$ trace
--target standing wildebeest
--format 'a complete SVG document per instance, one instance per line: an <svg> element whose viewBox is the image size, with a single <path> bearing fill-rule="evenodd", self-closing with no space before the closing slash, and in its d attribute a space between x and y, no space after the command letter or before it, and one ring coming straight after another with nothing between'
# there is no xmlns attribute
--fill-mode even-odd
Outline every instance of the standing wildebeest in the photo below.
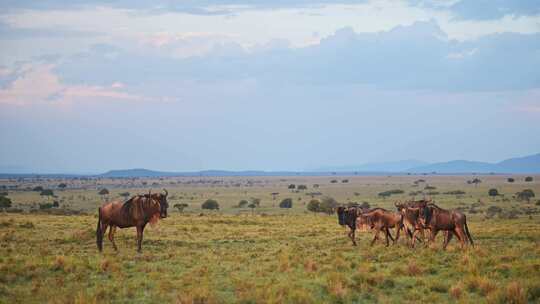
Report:
<svg viewBox="0 0 540 304"><path fill-rule="evenodd" d="M386 246L389 246L389 237L395 245L399 237L400 232L403 227L403 218L401 214L392 212L381 208L375 208L365 212L362 212L359 216L365 219L369 222L372 229L375 229L375 234L374 238L371 243L371 247L379 237L379 233L384 230L386 241ZM389 230L391 228L396 228L396 237L394 240Z"/></svg>
<svg viewBox="0 0 540 304"><path fill-rule="evenodd" d="M466 242L469 242L474 248L474 243L469 231L466 220L466 216L462 212L454 210L445 210L431 203L423 202L419 203L418 207L420 220L420 222L423 226L431 230L429 241L432 242L439 231L446 231L443 247L444 250L453 236L454 234L459 239L462 250Z"/></svg>
<svg viewBox="0 0 540 304"><path fill-rule="evenodd" d="M348 236L351 240L355 247L357 245L355 239L355 233L357 226L357 221L359 210L355 207L345 207L341 206L337 208L338 221L341 226L348 226L350 229Z"/></svg>
<svg viewBox="0 0 540 304"><path fill-rule="evenodd" d="M136 227L137 231L137 242L138 252L140 252L142 243L143 233L146 224L150 222L152 224L158 221L159 218L166 218L168 205L167 199L168 193L166 189L164 189L165 194L159 193L140 195L135 196L124 203L117 201L107 203L98 209L99 216L96 233L97 248L102 252L103 237L106 231L107 227L110 227L109 232L109 239L113 245L114 249L117 250L117 247L114 241L114 234L117 227L123 228Z"/></svg>
<svg viewBox="0 0 540 304"><path fill-rule="evenodd" d="M400 203L394 203L395 207L397 208L398 212L402 214L403 218L403 223L405 230L411 241L411 247L415 247L415 239L422 240L417 237L417 233L421 233L423 240L425 237L424 232L424 228L419 220L419 209L414 207L418 207L418 203L423 201L411 201L413 202Z"/></svg>

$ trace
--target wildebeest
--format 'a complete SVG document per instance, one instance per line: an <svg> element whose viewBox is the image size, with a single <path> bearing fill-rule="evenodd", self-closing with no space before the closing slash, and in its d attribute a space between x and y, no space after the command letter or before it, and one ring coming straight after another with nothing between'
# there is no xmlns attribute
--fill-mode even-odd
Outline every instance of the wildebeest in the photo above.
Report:
<svg viewBox="0 0 540 304"><path fill-rule="evenodd" d="M417 207L418 203L423 201L410 201L412 202L400 203L394 203L395 207L397 208L398 212L402 214L403 218L403 222L404 228L408 235L410 239L411 245L414 249L416 239L421 240L417 237L417 233L421 233L423 240L425 237L424 232L424 228L419 220L419 209L413 207Z"/></svg>
<svg viewBox="0 0 540 304"><path fill-rule="evenodd" d="M456 210L445 210L432 203L427 203L426 201L419 203L417 208L419 211L420 223L425 227L431 230L429 241L432 242L439 231L446 231L443 249L445 249L454 234L459 239L462 249L467 241L474 247L474 243L468 228L465 214Z"/></svg>
<svg viewBox="0 0 540 304"><path fill-rule="evenodd" d="M117 250L117 247L114 241L114 234L117 227L121 228L136 227L137 231L137 249L139 253L141 250L143 234L145 226L150 222L151 224L156 222L161 218L166 218L168 205L167 199L168 193L165 188L163 193L151 193L143 195L136 195L124 203L117 201L110 202L105 204L98 209L98 220L96 234L96 240L99 251L102 251L103 237L108 226L109 228L109 239L113 245L114 249Z"/></svg>
<svg viewBox="0 0 540 304"><path fill-rule="evenodd" d="M361 213L359 216L369 222L371 227L375 232L374 238L371 243L372 246L379 237L379 234L382 230L385 234L386 246L389 246L389 239L391 239L394 244L398 241L401 229L403 228L403 218L401 214L392 212L385 209L379 208L375 208ZM390 232L389 228L396 228L396 239L392 238L392 236Z"/></svg>
<svg viewBox="0 0 540 304"><path fill-rule="evenodd" d="M351 240L354 246L357 246L355 239L355 233L357 226L357 221L359 210L355 207L345 207L341 206L337 208L338 221L341 226L348 226L350 230L348 236Z"/></svg>

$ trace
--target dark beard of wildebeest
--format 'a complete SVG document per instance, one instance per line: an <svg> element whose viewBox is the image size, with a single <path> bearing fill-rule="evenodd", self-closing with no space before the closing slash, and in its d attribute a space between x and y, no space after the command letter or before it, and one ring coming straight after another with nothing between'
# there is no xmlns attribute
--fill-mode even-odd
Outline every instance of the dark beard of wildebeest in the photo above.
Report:
<svg viewBox="0 0 540 304"><path fill-rule="evenodd" d="M436 236L439 231L446 231L443 247L445 250L454 234L458 239L463 250L465 243L469 242L474 248L474 243L468 228L465 214L459 211L453 210L446 210L441 208L434 204L423 202L418 205L420 222L423 226L431 230L429 242L433 242Z"/></svg>
<svg viewBox="0 0 540 304"><path fill-rule="evenodd" d="M136 195L124 203L117 201L109 202L101 206L98 210L98 220L96 234L96 240L99 251L103 250L103 236L109 226L109 233L108 237L112 244L115 251L118 249L114 241L114 234L117 227L121 228L136 227L137 233L137 250L141 253L143 234L145 227L149 222L152 224L156 222L161 218L166 218L168 205L167 199L168 193L164 188L164 193L151 193L143 195Z"/></svg>
<svg viewBox="0 0 540 304"><path fill-rule="evenodd" d="M386 246L389 246L389 239L391 239L394 245L398 241L400 234L401 229L403 229L403 216L399 213L392 212L381 208L375 208L361 213L358 216L364 219L369 223L371 227L374 232L374 237L371 243L371 247L379 238L379 234L382 230L385 234ZM392 238L392 236L390 232L389 228L396 228L396 239Z"/></svg>

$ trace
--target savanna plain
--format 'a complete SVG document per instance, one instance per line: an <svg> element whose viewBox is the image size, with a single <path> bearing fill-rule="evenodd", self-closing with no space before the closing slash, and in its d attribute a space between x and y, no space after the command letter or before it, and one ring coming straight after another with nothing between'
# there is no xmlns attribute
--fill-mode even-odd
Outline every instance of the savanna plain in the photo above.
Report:
<svg viewBox="0 0 540 304"><path fill-rule="evenodd" d="M124 303L174 302L179 303L404 303L411 302L540 303L540 198L529 194L540 193L540 176L531 176L531 181L520 175L441 176L437 175L355 176L283 177L188 177L111 179L107 178L27 178L0 180L2 195L11 201L11 207L0 212L0 302L5 303ZM397 244L386 247L382 241L370 246L373 233L369 231L358 233L358 246L354 247L346 235L349 229L339 226L335 214L307 210L313 199L320 203L350 205L361 204L395 210L394 202L429 196L441 208L460 210L465 213L475 246L462 249L454 238L445 252L442 248L442 233L430 247L422 243L411 249L403 234ZM136 253L135 228L119 229L116 234L117 253L106 238L103 253L97 252L95 236L98 206L107 200L123 200L132 195L163 189L169 192L169 216L145 231L142 252ZM219 210L201 209L206 200L216 200ZM281 204L287 198L293 204Z"/></svg>

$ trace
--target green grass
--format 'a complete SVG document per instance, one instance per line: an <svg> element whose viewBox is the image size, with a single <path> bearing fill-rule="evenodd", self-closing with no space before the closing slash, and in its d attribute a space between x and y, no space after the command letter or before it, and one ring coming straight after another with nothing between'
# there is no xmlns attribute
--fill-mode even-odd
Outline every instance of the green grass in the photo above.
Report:
<svg viewBox="0 0 540 304"><path fill-rule="evenodd" d="M95 242L96 217L93 213L100 201L94 189L65 190L56 192L76 208L87 210L88 215L59 216L36 213L0 213L0 303L30 303L34 302L73 303L101 302L256 303L432 302L523 303L540 301L540 216L520 214L518 219L485 219L482 213L468 214L469 227L477 246L461 251L454 238L445 252L441 250L442 234L431 249L421 246L411 250L402 239L399 244L386 248L382 242L370 248L371 232L360 234L357 248L346 237L347 230L339 226L335 216L307 213L303 204L297 202L299 197L307 203L311 198L302 193L287 193L287 183L322 184L318 190L343 202L367 200L373 205L390 208L395 198L379 199L376 193L391 189L402 189L409 192L416 177L349 177L349 184L330 185L331 178L317 178L280 179L271 177L264 186L234 187L184 184L168 187L172 196L196 192L186 215L170 210L170 217L160 222L158 227L146 229L142 254L136 254L135 228L118 230L116 236L119 252L114 252L109 241L104 239L104 253L98 253ZM503 194L512 193L527 187L539 194L538 183L505 185L505 177L480 177L485 182L477 187L463 184L467 177L424 177L441 192L460 189L468 193L462 198L441 195L434 197L440 205L447 208L470 205L481 200L480 211L492 205L510 209L536 208L535 204L487 197L487 189L496 186ZM32 201L42 199L36 193L10 191L9 196L18 207L29 207ZM253 214L233 207L241 198L262 197L262 207ZM220 211L201 214L200 203L211 197L217 199L222 206ZM292 210L280 210L276 207L281 198L291 196L296 204ZM120 185L110 184L112 195L125 191ZM271 200L271 192L282 192L277 202ZM77 200L80 196L88 197L83 201Z"/></svg>

